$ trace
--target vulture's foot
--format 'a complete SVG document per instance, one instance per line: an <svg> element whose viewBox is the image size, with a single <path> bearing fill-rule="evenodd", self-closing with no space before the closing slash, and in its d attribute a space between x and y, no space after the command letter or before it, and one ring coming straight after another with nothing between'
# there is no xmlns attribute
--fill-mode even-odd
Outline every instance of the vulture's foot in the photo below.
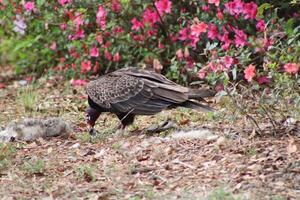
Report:
<svg viewBox="0 0 300 200"><path fill-rule="evenodd" d="M90 128L89 133L91 136L95 136L97 133L97 132L94 128Z"/></svg>
<svg viewBox="0 0 300 200"><path fill-rule="evenodd" d="M176 128L177 128L176 122L175 124L174 122L170 120L167 120L163 122L158 124L153 125L146 129L146 132L149 133L157 133L165 131L169 129Z"/></svg>

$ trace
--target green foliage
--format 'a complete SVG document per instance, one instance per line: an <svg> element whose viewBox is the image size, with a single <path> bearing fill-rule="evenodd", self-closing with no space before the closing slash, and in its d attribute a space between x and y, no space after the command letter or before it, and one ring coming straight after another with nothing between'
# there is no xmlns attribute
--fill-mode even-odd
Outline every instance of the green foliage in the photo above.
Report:
<svg viewBox="0 0 300 200"><path fill-rule="evenodd" d="M89 166L81 166L76 169L76 173L79 178L84 180L88 182L95 182L96 180L96 178L93 171L93 168Z"/></svg>
<svg viewBox="0 0 300 200"><path fill-rule="evenodd" d="M43 160L39 159L31 161L25 161L22 167L25 172L32 175L35 174L43 174L45 171L45 164Z"/></svg>
<svg viewBox="0 0 300 200"><path fill-rule="evenodd" d="M6 169L7 169L11 162L10 160L12 156L13 156L16 151L16 149L10 144L8 144L0 143L0 172Z"/></svg>

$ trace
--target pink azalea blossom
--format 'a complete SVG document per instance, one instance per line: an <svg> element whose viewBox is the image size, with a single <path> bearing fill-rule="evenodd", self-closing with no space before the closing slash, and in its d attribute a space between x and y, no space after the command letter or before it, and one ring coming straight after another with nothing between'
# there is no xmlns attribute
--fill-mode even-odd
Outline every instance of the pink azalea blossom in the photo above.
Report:
<svg viewBox="0 0 300 200"><path fill-rule="evenodd" d="M256 3L252 2L248 3L245 3L243 8L244 8L243 12L245 20L246 19L255 19L257 14L257 9L258 7Z"/></svg>
<svg viewBox="0 0 300 200"><path fill-rule="evenodd" d="M171 6L172 4L170 0L159 0L155 2L155 5L161 16L165 13L171 13Z"/></svg>
<svg viewBox="0 0 300 200"><path fill-rule="evenodd" d="M201 33L202 33L206 32L207 28L207 24L203 22L199 22L201 23L196 23L191 26L191 35L192 35L197 37L201 35Z"/></svg>
<svg viewBox="0 0 300 200"><path fill-rule="evenodd" d="M217 10L217 18L220 20L224 19L223 18L223 13L221 9L219 7Z"/></svg>
<svg viewBox="0 0 300 200"><path fill-rule="evenodd" d="M205 69L200 69L198 72L198 77L201 79L205 79L206 75L206 73Z"/></svg>
<svg viewBox="0 0 300 200"><path fill-rule="evenodd" d="M4 83L0 83L0 89L4 89L6 86Z"/></svg>
<svg viewBox="0 0 300 200"><path fill-rule="evenodd" d="M235 40L234 38L235 46L238 47L242 47L246 45L247 43L247 35L242 31L244 30L234 29L235 35Z"/></svg>
<svg viewBox="0 0 300 200"><path fill-rule="evenodd" d="M67 26L67 24L66 23L62 23L60 24L60 28L62 31L66 30Z"/></svg>
<svg viewBox="0 0 300 200"><path fill-rule="evenodd" d="M55 51L57 48L57 43L55 42L53 42L50 47L51 50Z"/></svg>
<svg viewBox="0 0 300 200"><path fill-rule="evenodd" d="M266 28L266 26L264 20L259 20L256 25L256 29L261 32L264 32Z"/></svg>
<svg viewBox="0 0 300 200"><path fill-rule="evenodd" d="M114 62L119 62L121 58L120 54L118 53L120 52L118 52L114 54L113 59Z"/></svg>
<svg viewBox="0 0 300 200"><path fill-rule="evenodd" d="M143 29L144 27L143 23L142 23L135 18L134 17L131 21L132 26L131 29L137 31L140 29Z"/></svg>
<svg viewBox="0 0 300 200"><path fill-rule="evenodd" d="M209 7L208 5L203 5L201 8L204 12L208 12L210 8Z"/></svg>
<svg viewBox="0 0 300 200"><path fill-rule="evenodd" d="M215 89L217 92L224 91L224 85L222 84L217 84L215 87Z"/></svg>
<svg viewBox="0 0 300 200"><path fill-rule="evenodd" d="M91 61L85 61L87 60L81 62L81 73L85 73L90 71L92 69L91 66Z"/></svg>
<svg viewBox="0 0 300 200"><path fill-rule="evenodd" d="M292 63L288 63L284 65L284 69L286 73L293 74L297 74L299 70L299 66L300 64Z"/></svg>
<svg viewBox="0 0 300 200"><path fill-rule="evenodd" d="M29 1L30 2L26 2L24 5L24 7L27 11L31 11L34 10L35 6L35 2Z"/></svg>
<svg viewBox="0 0 300 200"><path fill-rule="evenodd" d="M61 4L63 7L66 3L67 4L72 2L72 0L58 0L59 4Z"/></svg>
<svg viewBox="0 0 300 200"><path fill-rule="evenodd" d="M84 30L83 29L79 29L74 36L74 39L81 39L85 37Z"/></svg>
<svg viewBox="0 0 300 200"><path fill-rule="evenodd" d="M75 25L77 30L81 27L80 26L84 24L84 22L83 15L79 13L78 12L73 20L72 20Z"/></svg>
<svg viewBox="0 0 300 200"><path fill-rule="evenodd" d="M98 10L96 16L96 21L102 30L105 30L106 26L106 13L105 9L101 4L98 8Z"/></svg>
<svg viewBox="0 0 300 200"><path fill-rule="evenodd" d="M220 2L220 0L208 0L208 3L211 4L215 4L215 6L219 6Z"/></svg>
<svg viewBox="0 0 300 200"><path fill-rule="evenodd" d="M256 74L256 70L254 65L250 64L244 71L244 75L245 79L249 82L251 82L253 78L254 78Z"/></svg>
<svg viewBox="0 0 300 200"><path fill-rule="evenodd" d="M105 55L105 57L108 61L112 61L113 58L111 54L108 50L105 50L104 57Z"/></svg>
<svg viewBox="0 0 300 200"><path fill-rule="evenodd" d="M151 30L147 30L146 33L148 37L156 36L157 34L157 29L149 29Z"/></svg>
<svg viewBox="0 0 300 200"><path fill-rule="evenodd" d="M90 56L93 57L98 57L99 56L99 52L98 48L94 46L94 48L93 46L90 50Z"/></svg>
<svg viewBox="0 0 300 200"><path fill-rule="evenodd" d="M218 65L215 63L211 61L211 62L208 63L208 67L211 71L216 72L218 68Z"/></svg>
<svg viewBox="0 0 300 200"><path fill-rule="evenodd" d="M178 49L176 52L176 56L178 60L182 60L184 56L183 53L182 49Z"/></svg>
<svg viewBox="0 0 300 200"><path fill-rule="evenodd" d="M244 9L244 3L240 0L235 0L233 1L229 1L229 2L224 4L227 11L230 15L234 15L238 16L239 14L243 13Z"/></svg>
<svg viewBox="0 0 300 200"><path fill-rule="evenodd" d="M218 35L219 40L221 40L223 42L221 48L224 50L228 50L230 46L232 43L232 42L229 38L229 34L226 30L223 35L219 36Z"/></svg>
<svg viewBox="0 0 300 200"><path fill-rule="evenodd" d="M119 0L112 0L111 6L111 10L116 13L120 13L121 9L122 9L121 4Z"/></svg>
<svg viewBox="0 0 300 200"><path fill-rule="evenodd" d="M100 35L96 35L95 38L96 40L99 44L100 46L103 42L103 37Z"/></svg>
<svg viewBox="0 0 300 200"><path fill-rule="evenodd" d="M269 78L266 76L261 76L257 78L258 83L261 85L270 83L270 78Z"/></svg>
<svg viewBox="0 0 300 200"><path fill-rule="evenodd" d="M143 13L143 21L144 23L148 23L151 27L157 22L159 21L159 17L156 11L153 10L149 8L147 8Z"/></svg>
<svg viewBox="0 0 300 200"><path fill-rule="evenodd" d="M163 46L165 45L160 42L162 41L159 41L158 46L159 49L164 49L165 46Z"/></svg>
<svg viewBox="0 0 300 200"><path fill-rule="evenodd" d="M190 35L189 38L190 42L189 45L194 48L196 48L198 41L199 43L200 38L198 36L194 35Z"/></svg>
<svg viewBox="0 0 300 200"><path fill-rule="evenodd" d="M184 28L179 31L179 35L178 39L182 41L184 41L188 39L190 34L190 28Z"/></svg>
<svg viewBox="0 0 300 200"><path fill-rule="evenodd" d="M225 67L228 69L231 67L234 61L234 59L233 58L229 56L226 56L222 58L222 61Z"/></svg>
<svg viewBox="0 0 300 200"><path fill-rule="evenodd" d="M80 79L72 79L71 81L70 79L70 84L73 86L85 86L87 83L87 81Z"/></svg>
<svg viewBox="0 0 300 200"><path fill-rule="evenodd" d="M218 27L216 25L212 24L211 23L208 27L207 38L208 36L208 38L213 40L217 38L219 33L218 32Z"/></svg>
<svg viewBox="0 0 300 200"><path fill-rule="evenodd" d="M117 35L123 33L124 31L125 30L121 27L119 26L115 26L117 27L114 27L112 31L113 33L113 34Z"/></svg>

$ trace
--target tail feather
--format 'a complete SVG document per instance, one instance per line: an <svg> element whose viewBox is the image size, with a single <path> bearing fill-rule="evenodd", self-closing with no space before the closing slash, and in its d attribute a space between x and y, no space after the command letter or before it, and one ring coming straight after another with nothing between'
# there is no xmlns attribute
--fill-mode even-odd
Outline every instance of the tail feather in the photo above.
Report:
<svg viewBox="0 0 300 200"><path fill-rule="evenodd" d="M206 105L204 105L194 101L189 100L184 102L179 106L189 108L205 112L212 112L216 111L212 108Z"/></svg>
<svg viewBox="0 0 300 200"><path fill-rule="evenodd" d="M189 99L204 100L204 98L209 97L214 97L216 93L216 92L211 90L205 89L189 89L188 97Z"/></svg>

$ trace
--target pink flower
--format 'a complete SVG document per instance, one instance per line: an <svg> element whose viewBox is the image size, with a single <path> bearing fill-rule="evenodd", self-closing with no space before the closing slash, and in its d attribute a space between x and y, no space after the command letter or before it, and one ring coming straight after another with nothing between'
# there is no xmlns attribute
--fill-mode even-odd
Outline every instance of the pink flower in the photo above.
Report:
<svg viewBox="0 0 300 200"><path fill-rule="evenodd" d="M67 24L66 23L62 23L60 24L60 28L62 31L66 30L67 26Z"/></svg>
<svg viewBox="0 0 300 200"><path fill-rule="evenodd" d="M35 6L35 2L29 1L30 2L26 2L24 6L24 7L27 11L31 11L34 10Z"/></svg>
<svg viewBox="0 0 300 200"><path fill-rule="evenodd" d="M121 58L120 54L119 53L118 51L115 55L114 53L113 60L115 62L119 62Z"/></svg>
<svg viewBox="0 0 300 200"><path fill-rule="evenodd" d="M87 83L87 81L80 79L72 79L71 81L70 79L70 84L73 86L85 86Z"/></svg>
<svg viewBox="0 0 300 200"><path fill-rule="evenodd" d="M222 58L222 61L225 67L228 69L232 66L234 59L233 58L229 56L226 56Z"/></svg>
<svg viewBox="0 0 300 200"><path fill-rule="evenodd" d="M257 80L260 85L265 84L266 84L270 83L270 79L266 76L260 76L260 78L259 76Z"/></svg>
<svg viewBox="0 0 300 200"><path fill-rule="evenodd" d="M179 35L178 39L182 41L187 40L189 37L190 33L190 29L188 28L184 28L179 31Z"/></svg>
<svg viewBox="0 0 300 200"><path fill-rule="evenodd" d="M99 44L100 46L103 42L103 37L100 35L96 35L95 38L96 40Z"/></svg>
<svg viewBox="0 0 300 200"><path fill-rule="evenodd" d="M256 74L256 70L254 65L250 64L244 71L244 75L245 79L249 82L251 82L254 77Z"/></svg>
<svg viewBox="0 0 300 200"><path fill-rule="evenodd" d="M198 77L201 79L205 79L206 75L206 73L205 69L200 69L198 72Z"/></svg>
<svg viewBox="0 0 300 200"><path fill-rule="evenodd" d="M71 0L58 0L59 3L63 6L68 3L71 3L73 1Z"/></svg>
<svg viewBox="0 0 300 200"><path fill-rule="evenodd" d="M99 56L99 52L97 46L96 48L95 46L91 48L90 51L90 56L93 57L98 57Z"/></svg>
<svg viewBox="0 0 300 200"><path fill-rule="evenodd" d="M284 65L284 68L285 72L286 72L290 74L297 74L299 70L299 64L293 63L288 63Z"/></svg>
<svg viewBox="0 0 300 200"><path fill-rule="evenodd" d="M98 10L96 16L96 21L102 30L104 30L106 27L106 13L105 9L101 4L98 8Z"/></svg>
<svg viewBox="0 0 300 200"><path fill-rule="evenodd" d="M0 89L4 89L6 86L4 83L0 83Z"/></svg>
<svg viewBox="0 0 300 200"><path fill-rule="evenodd" d="M224 35L220 36L219 37L219 41L220 39L223 43L221 47L223 50L228 50L230 46L232 43L232 42L229 38L229 33L226 31L224 31Z"/></svg>
<svg viewBox="0 0 300 200"><path fill-rule="evenodd" d="M113 33L113 34L117 35L123 33L124 31L125 30L121 27L119 26L115 26L117 27L114 27L112 31Z"/></svg>
<svg viewBox="0 0 300 200"><path fill-rule="evenodd" d="M144 23L148 23L151 27L157 22L159 21L159 17L156 11L152 10L148 8L143 12L143 21Z"/></svg>
<svg viewBox="0 0 300 200"><path fill-rule="evenodd" d="M182 49L178 49L176 52L176 56L178 60L182 60L183 56L184 57Z"/></svg>
<svg viewBox="0 0 300 200"><path fill-rule="evenodd" d="M217 10L217 18L220 20L224 19L223 18L223 13L221 9L219 7Z"/></svg>
<svg viewBox="0 0 300 200"><path fill-rule="evenodd" d="M81 27L80 26L84 24L84 22L82 14L78 13L77 13L75 17L72 21L73 21L75 25L77 30Z"/></svg>
<svg viewBox="0 0 300 200"><path fill-rule="evenodd" d="M216 25L212 24L211 23L208 27L207 38L208 36L208 38L213 40L217 38L218 34L218 27Z"/></svg>
<svg viewBox="0 0 300 200"><path fill-rule="evenodd" d="M74 39L81 39L85 37L84 30L83 29L79 29L74 36Z"/></svg>
<svg viewBox="0 0 300 200"><path fill-rule="evenodd" d="M211 71L216 72L218 68L217 64L213 62L209 62L208 65L208 67Z"/></svg>
<svg viewBox="0 0 300 200"><path fill-rule="evenodd" d="M224 85L222 84L218 84L215 86L215 90L218 92L225 90L224 89Z"/></svg>
<svg viewBox="0 0 300 200"><path fill-rule="evenodd" d="M261 32L264 32L266 28L266 26L264 20L259 20L256 25L256 29Z"/></svg>
<svg viewBox="0 0 300 200"><path fill-rule="evenodd" d="M200 33L202 33L206 32L207 28L207 24L203 22L199 22L201 23L196 23L191 26L191 35L198 37L202 34Z"/></svg>
<svg viewBox="0 0 300 200"><path fill-rule="evenodd" d="M220 2L220 0L208 0L208 3L211 4L215 4L215 6L219 6Z"/></svg>
<svg viewBox="0 0 300 200"><path fill-rule="evenodd" d="M137 31L141 28L143 29L144 27L143 23L142 23L135 18L134 17L131 21L132 25L131 29Z"/></svg>
<svg viewBox="0 0 300 200"><path fill-rule="evenodd" d="M57 45L56 42L53 42L50 47L51 50L55 51L57 49Z"/></svg>
<svg viewBox="0 0 300 200"><path fill-rule="evenodd" d="M164 44L161 43L161 41L159 41L158 46L159 49L163 49L165 47Z"/></svg>
<svg viewBox="0 0 300 200"><path fill-rule="evenodd" d="M243 11L245 20L246 19L255 19L257 14L257 4L253 2L249 2L251 3L245 3L244 5L244 9Z"/></svg>
<svg viewBox="0 0 300 200"><path fill-rule="evenodd" d="M235 1L231 1L227 3L225 3L225 7L227 11L228 11L230 15L234 15L238 16L239 14L243 13L244 9L244 3L240 0L233 0Z"/></svg>
<svg viewBox="0 0 300 200"><path fill-rule="evenodd" d="M247 35L242 31L244 30L234 29L235 35L235 40L234 38L235 44L235 46L238 47L242 47L246 45L247 43Z"/></svg>
<svg viewBox="0 0 300 200"><path fill-rule="evenodd" d="M203 5L201 8L204 12L208 12L210 8L209 7L208 5Z"/></svg>
<svg viewBox="0 0 300 200"><path fill-rule="evenodd" d="M85 73L90 71L92 69L91 66L91 61L85 61L87 60L81 62L81 73Z"/></svg>
<svg viewBox="0 0 300 200"><path fill-rule="evenodd" d="M107 50L106 49L104 55L107 60L110 61L113 59L111 53Z"/></svg>
<svg viewBox="0 0 300 200"><path fill-rule="evenodd" d="M171 1L167 0L159 0L155 2L155 5L161 16L165 13L171 13L171 5L172 5Z"/></svg>
<svg viewBox="0 0 300 200"><path fill-rule="evenodd" d="M121 10L122 9L121 4L119 0L112 0L111 6L111 10L116 13L119 13Z"/></svg>

